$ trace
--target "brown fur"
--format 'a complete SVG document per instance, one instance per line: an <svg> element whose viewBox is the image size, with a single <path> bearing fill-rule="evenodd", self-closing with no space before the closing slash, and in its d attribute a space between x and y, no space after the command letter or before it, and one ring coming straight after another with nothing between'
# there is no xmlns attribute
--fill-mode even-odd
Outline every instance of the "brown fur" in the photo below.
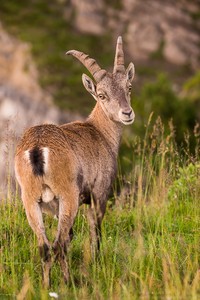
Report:
<svg viewBox="0 0 200 300"><path fill-rule="evenodd" d="M42 211L58 216L58 231L53 246L55 258L59 260L66 283L69 277L68 266L65 258L68 244L72 237L72 228L79 206L83 203L89 204L88 219L91 230L92 243L99 248L101 233L101 223L105 212L107 200L117 168L117 158L122 130L122 123L128 124L133 122L134 114L131 108L129 86L133 78L133 68L131 64L126 72L106 73L96 85L88 76L83 75L83 81L84 85L97 101L96 105L91 114L85 122L75 122L59 126L50 124L36 126L27 130L21 140L16 150L15 163L16 176L22 191L22 199L30 225L37 236L43 265L43 279L45 286L49 286L49 275L52 263L50 251L50 244L46 236L42 216Z"/></svg>

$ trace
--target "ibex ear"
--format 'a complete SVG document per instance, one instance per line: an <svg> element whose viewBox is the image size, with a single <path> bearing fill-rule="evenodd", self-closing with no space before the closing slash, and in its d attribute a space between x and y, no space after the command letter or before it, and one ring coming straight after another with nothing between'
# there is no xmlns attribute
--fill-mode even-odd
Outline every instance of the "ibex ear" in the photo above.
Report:
<svg viewBox="0 0 200 300"><path fill-rule="evenodd" d="M96 101L97 99L96 90L96 86L90 77L89 77L85 74L82 75L82 80L83 84L86 89L95 99Z"/></svg>
<svg viewBox="0 0 200 300"><path fill-rule="evenodd" d="M128 79L131 83L133 79L135 74L135 68L133 63L131 62L128 67L126 71L127 81Z"/></svg>

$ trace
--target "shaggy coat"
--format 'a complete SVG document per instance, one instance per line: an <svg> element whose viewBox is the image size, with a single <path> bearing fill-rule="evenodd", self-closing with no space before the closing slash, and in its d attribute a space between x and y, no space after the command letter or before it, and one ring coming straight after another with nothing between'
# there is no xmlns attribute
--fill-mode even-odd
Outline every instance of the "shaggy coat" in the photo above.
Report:
<svg viewBox="0 0 200 300"><path fill-rule="evenodd" d="M80 60L88 69L96 80L96 84L84 73L83 78L83 83L85 87L97 101L94 109L85 122L75 122L59 126L51 124L39 125L27 130L18 145L15 158L15 168L16 176L22 191L22 199L28 220L30 225L37 236L43 268L43 281L45 286L49 286L49 278L52 261L51 247L46 235L42 216L42 212L50 213L58 218L58 230L53 246L54 256L60 263L64 278L67 283L69 276L68 267L66 259L67 247L72 237L72 228L79 206L84 203L89 204L88 217L90 226L93 249L95 244L99 247L101 232L101 224L106 208L106 203L117 169L117 159L123 124L128 125L134 121L134 113L130 105L131 82L134 76L134 67L132 62L125 71L121 36L117 43L114 70L111 74L100 68L95 61L83 53L75 50L67 52Z"/></svg>

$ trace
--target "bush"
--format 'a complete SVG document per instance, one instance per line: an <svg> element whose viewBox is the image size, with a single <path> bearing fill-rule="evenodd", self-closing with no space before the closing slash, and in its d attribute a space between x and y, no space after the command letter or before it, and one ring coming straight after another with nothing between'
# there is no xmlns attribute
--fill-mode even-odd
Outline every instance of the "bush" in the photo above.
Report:
<svg viewBox="0 0 200 300"><path fill-rule="evenodd" d="M179 178L173 182L173 183L169 189L168 194L169 199L172 200L181 200L185 198L189 201L192 200L198 193L200 196L200 187L199 183L200 177L200 164L189 164L187 167L179 168Z"/></svg>
<svg viewBox="0 0 200 300"><path fill-rule="evenodd" d="M145 132L141 132L141 128L144 130L143 124L147 124L147 120L151 112L154 112L154 117L156 118L160 116L166 128L171 118L175 127L176 135L177 142L180 143L184 138L184 133L187 129L190 133L193 131L197 117L197 113L194 106L192 102L189 98L181 98L177 96L173 89L172 84L166 74L159 74L155 82L145 84L135 102L136 112L136 128L139 134L143 134Z"/></svg>

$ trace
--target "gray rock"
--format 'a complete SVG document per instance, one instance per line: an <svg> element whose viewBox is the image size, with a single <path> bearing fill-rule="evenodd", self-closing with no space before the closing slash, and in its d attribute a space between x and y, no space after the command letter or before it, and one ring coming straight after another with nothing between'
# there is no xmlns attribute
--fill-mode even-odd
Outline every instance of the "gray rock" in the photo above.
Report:
<svg viewBox="0 0 200 300"><path fill-rule="evenodd" d="M100 35L109 33L113 38L114 43L118 34L122 35L125 39L130 56L137 60L150 60L152 55L156 52L161 51L164 58L169 62L176 65L184 65L189 64L195 70L199 68L200 64L199 52L200 36L200 23L198 20L194 22L192 15L200 10L200 1L194 1L190 2L185 0L179 1L165 0L167 1L155 0L147 0L143 1L137 0L123 0L119 2L118 8L111 2L100 0L71 0L71 7L74 12L74 25L80 32L90 34ZM69 22L70 17L68 13Z"/></svg>
<svg viewBox="0 0 200 300"><path fill-rule="evenodd" d="M200 41L199 26L198 22L194 24L189 9L187 9L187 2L181 2L177 3L173 1L166 1L164 2L156 0L152 1L147 0L143 1L133 1L135 6L131 7L131 0L126 6L126 10L132 10L128 12L130 17L128 24L126 35L126 39L130 55L135 57L137 59L144 59L148 60L152 54L158 50L161 44L163 44L163 55L166 60L173 64L181 65L190 64L194 70L200 66L199 55L199 47ZM200 9L199 3L196 3L196 9ZM194 7L190 7L190 9L194 9Z"/></svg>

